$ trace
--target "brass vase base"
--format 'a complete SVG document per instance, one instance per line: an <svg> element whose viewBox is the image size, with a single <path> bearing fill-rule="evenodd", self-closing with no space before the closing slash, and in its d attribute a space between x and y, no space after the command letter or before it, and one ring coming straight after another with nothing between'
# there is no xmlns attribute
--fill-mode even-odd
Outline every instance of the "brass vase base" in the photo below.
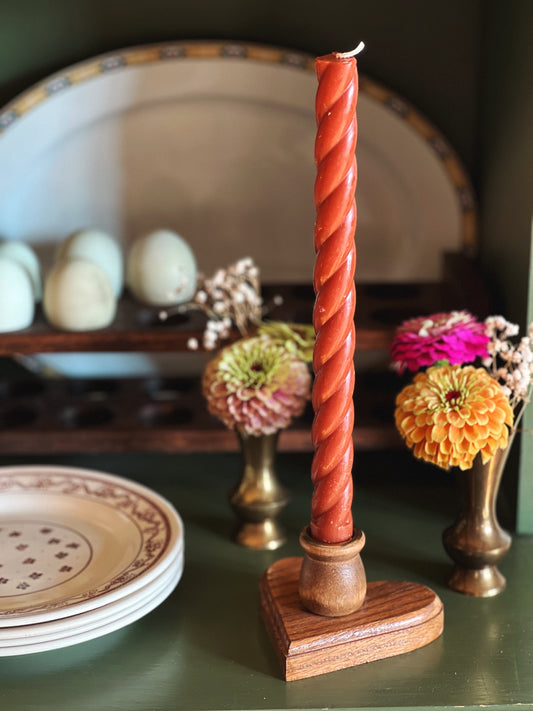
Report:
<svg viewBox="0 0 533 711"><path fill-rule="evenodd" d="M480 569L472 569L466 568L456 565L453 570L451 576L448 581L448 586L455 591L468 595L479 597L491 597L497 595L503 591L506 586L506 579L499 571L496 566L486 566Z"/></svg>
<svg viewBox="0 0 533 711"><path fill-rule="evenodd" d="M278 480L274 469L278 433L259 436L248 436L238 433L243 463L243 470L240 482L229 492L229 502L238 519L238 523L233 539L237 543L255 550L275 550L286 542L284 530L277 519L289 500L289 492Z"/></svg>
<svg viewBox="0 0 533 711"><path fill-rule="evenodd" d="M246 522L241 524L236 530L233 537L234 541L239 544L255 550L274 550L283 545L286 541L286 535L282 526L274 519L266 519L259 522Z"/></svg>
<svg viewBox="0 0 533 711"><path fill-rule="evenodd" d="M438 638L443 629L443 606L437 595L427 587L415 583L382 581L369 583L364 601L357 611L341 617L326 617L307 611L300 600L299 586L302 558L284 558L270 566L260 580L261 613L268 633L281 666L283 677L286 681L302 679L398 655L423 647Z"/></svg>

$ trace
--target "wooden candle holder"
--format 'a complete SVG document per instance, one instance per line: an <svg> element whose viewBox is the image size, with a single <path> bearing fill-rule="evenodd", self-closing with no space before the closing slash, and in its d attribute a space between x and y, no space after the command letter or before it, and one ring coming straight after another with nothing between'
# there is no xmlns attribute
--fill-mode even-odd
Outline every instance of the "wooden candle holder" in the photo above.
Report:
<svg viewBox="0 0 533 711"><path fill-rule="evenodd" d="M423 647L436 639L443 631L443 605L437 595L427 587L415 583L386 581L369 583L363 605L353 613L339 617L321 616L305 610L300 598L299 587L302 558L295 557L279 560L266 570L260 582L261 612L270 638L279 660L284 679L288 681L306 678L405 653Z"/></svg>
<svg viewBox="0 0 533 711"><path fill-rule="evenodd" d="M313 356L314 381L312 400L315 415L312 428L314 455L311 475L314 485L311 528L315 540L305 530L300 539L306 557L280 560L267 570L260 582L261 608L267 629L279 657L285 680L300 679L403 653L428 644L441 634L443 627L443 606L438 597L426 587L409 583L374 583L367 586L360 555L365 536L352 527L353 406L355 331L355 244L357 168L355 154L357 135L356 109L358 86L356 55L364 46L362 42L353 52L329 54L316 60L318 87L315 104L318 127L314 152L317 174L314 189L314 199L317 215L314 234L314 244L317 255L313 277L315 296L313 323L316 334ZM318 541L346 541L333 544Z"/></svg>
<svg viewBox="0 0 533 711"><path fill-rule="evenodd" d="M308 526L300 536L300 543L305 553L299 579L299 596L302 603L307 610L316 614L328 617L341 617L356 611L363 604L366 594L366 577L360 554L365 542L365 535L360 531L354 531L353 537L345 543L331 545L318 542L312 538Z"/></svg>

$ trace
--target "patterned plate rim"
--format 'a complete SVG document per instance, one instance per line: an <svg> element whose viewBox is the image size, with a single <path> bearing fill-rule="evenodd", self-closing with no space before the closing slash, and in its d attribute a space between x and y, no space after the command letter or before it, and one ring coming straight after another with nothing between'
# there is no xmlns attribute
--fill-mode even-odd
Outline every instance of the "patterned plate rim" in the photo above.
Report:
<svg viewBox="0 0 533 711"><path fill-rule="evenodd" d="M149 488L125 478L93 470L49 465L43 466L0 467L0 494L13 493L34 495L45 490L49 493L108 504L134 522L142 536L141 546L135 558L124 568L107 580L65 598L15 609L0 609L0 624L6 625L11 620L21 622L22 618L51 615L56 618L74 614L82 609L92 609L119 598L146 584L166 567L176 546L183 537L183 526L180 516L169 502Z"/></svg>
<svg viewBox="0 0 533 711"><path fill-rule="evenodd" d="M248 60L278 64L304 71L314 71L314 56L290 49L260 44L225 41L193 40L135 46L96 56L73 65L47 77L15 98L0 109L0 137L20 118L44 101L81 83L110 72L116 72L128 67L158 62L209 59L232 60ZM474 254L478 247L478 211L472 182L460 158L448 140L426 116L400 95L367 76L360 74L360 91L382 105L408 124L410 128L424 140L429 148L442 164L456 192L461 210L461 238L465 253Z"/></svg>

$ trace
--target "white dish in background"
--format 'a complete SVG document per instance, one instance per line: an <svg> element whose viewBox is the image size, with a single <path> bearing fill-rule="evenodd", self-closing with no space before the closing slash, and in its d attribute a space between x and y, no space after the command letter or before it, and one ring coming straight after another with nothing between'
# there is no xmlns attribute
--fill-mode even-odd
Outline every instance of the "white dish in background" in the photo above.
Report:
<svg viewBox="0 0 533 711"><path fill-rule="evenodd" d="M60 375L72 378L114 378L156 376L197 376L202 373L213 353L191 352L181 353L98 353L94 352L66 353L45 353L36 355L20 356L15 357L25 367L38 375L56 377Z"/></svg>
<svg viewBox="0 0 533 711"><path fill-rule="evenodd" d="M168 569L183 548L183 524L174 507L150 489L123 478L90 470L50 466L0 467L0 528L2 560L0 571L0 627L34 624L68 617L104 606L141 589Z"/></svg>
<svg viewBox="0 0 533 711"><path fill-rule="evenodd" d="M126 246L144 232L161 228L174 229L190 243L201 271L208 273L241 257L253 256L265 282L310 282L315 258L312 243L314 216L313 200L316 78L311 57L284 50L235 43L201 42L150 46L130 49L89 60L50 77L9 104L0 114L0 237L29 242L39 254L46 269L57 243L73 231L92 226L115 235ZM474 248L477 236L474 203L468 179L447 141L402 98L362 77L358 105L357 282L410 282L439 280L442 252ZM150 371L157 369L157 356L148 356ZM130 374L123 355L121 373Z"/></svg>

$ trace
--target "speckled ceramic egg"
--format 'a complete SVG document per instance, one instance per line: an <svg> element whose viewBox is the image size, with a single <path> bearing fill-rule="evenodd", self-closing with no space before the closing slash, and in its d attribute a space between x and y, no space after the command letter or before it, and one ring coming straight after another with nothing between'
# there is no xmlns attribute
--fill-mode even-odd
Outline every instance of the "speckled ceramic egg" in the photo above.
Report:
<svg viewBox="0 0 533 711"><path fill-rule="evenodd" d="M100 267L91 261L78 259L59 260L46 278L43 297L43 306L46 317L51 324L57 328L69 331L84 331L105 328L113 321L116 311L117 301L108 276Z"/></svg>
<svg viewBox="0 0 533 711"><path fill-rule="evenodd" d="M0 258L0 332L18 331L31 325L34 317L35 302L33 285L27 269L15 260L4 256Z"/></svg>
<svg viewBox="0 0 533 711"><path fill-rule="evenodd" d="M42 297L42 286L40 270L40 264L37 255L30 246L23 242L13 240L0 242L0 257L6 257L20 263L27 271L30 277L32 283L35 301L40 301Z"/></svg>
<svg viewBox="0 0 533 711"><path fill-rule="evenodd" d="M126 281L133 295L141 302L158 306L169 306L190 301L196 291L197 271L196 262L193 252L185 240L176 233L169 230L157 230L137 239L133 244L128 256Z"/></svg>
<svg viewBox="0 0 533 711"><path fill-rule="evenodd" d="M114 238L105 232L95 229L85 229L76 232L69 236L60 246L57 257L58 261L66 259L76 258L91 261L99 266L107 275L116 297L120 296L123 286L123 254L120 246Z"/></svg>

